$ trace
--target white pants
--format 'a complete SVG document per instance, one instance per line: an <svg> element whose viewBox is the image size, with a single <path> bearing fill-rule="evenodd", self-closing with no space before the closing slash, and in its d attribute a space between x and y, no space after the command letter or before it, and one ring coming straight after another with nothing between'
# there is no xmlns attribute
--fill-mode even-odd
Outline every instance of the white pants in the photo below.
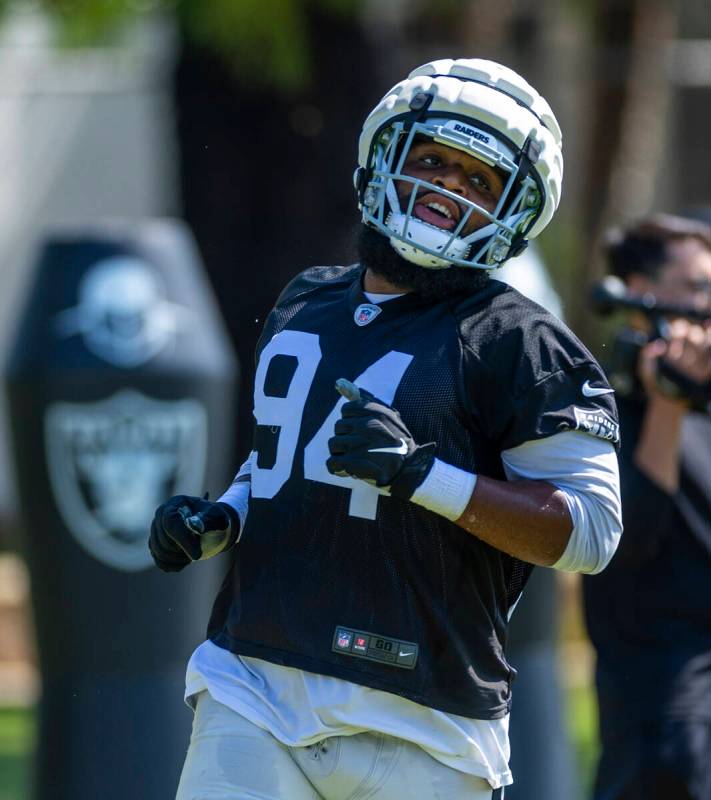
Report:
<svg viewBox="0 0 711 800"><path fill-rule="evenodd" d="M367 800L460 800L490 800L504 797L500 789L494 794L487 781L455 770L435 760L420 748L404 740L378 733L331 737L309 747L288 747L226 706L217 702L206 692L201 692L198 698L190 743L179 786L176 800Z"/></svg>

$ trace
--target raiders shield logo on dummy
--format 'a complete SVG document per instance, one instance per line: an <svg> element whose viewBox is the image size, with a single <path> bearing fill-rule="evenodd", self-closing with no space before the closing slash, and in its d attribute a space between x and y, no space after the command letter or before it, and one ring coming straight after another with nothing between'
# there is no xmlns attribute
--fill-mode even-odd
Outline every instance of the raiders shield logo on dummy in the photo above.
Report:
<svg viewBox="0 0 711 800"><path fill-rule="evenodd" d="M167 301L160 276L154 268L138 257L122 255L109 257L98 262L83 276L78 287L78 301L76 305L61 312L55 319L55 330L62 338L81 334L87 349L107 362L123 368L135 367L145 363L174 342L180 321L189 310Z"/></svg>
<svg viewBox="0 0 711 800"><path fill-rule="evenodd" d="M34 264L28 265L27 288L6 366L7 397L22 535L21 545L29 570L38 656L42 664L42 706L33 776L37 797L101 797L105 800L174 796L175 775L190 734L190 718L174 699L186 653L203 637L205 616L225 568L219 559L167 582L153 565L147 542L156 504L175 492L198 495L223 487L231 476L238 366L216 300L189 230L177 221L135 217L36 229L38 244ZM113 746L132 741L138 729L148 747ZM91 752L91 758L77 760L74 754Z"/></svg>
<svg viewBox="0 0 711 800"><path fill-rule="evenodd" d="M204 482L207 445L207 412L197 400L158 401L133 390L123 390L104 401L96 403L55 403L48 407L45 420L46 451L51 485L57 506L68 529L84 549L103 563L123 571L137 571L153 565L145 540L154 508L165 496L192 490Z"/></svg>

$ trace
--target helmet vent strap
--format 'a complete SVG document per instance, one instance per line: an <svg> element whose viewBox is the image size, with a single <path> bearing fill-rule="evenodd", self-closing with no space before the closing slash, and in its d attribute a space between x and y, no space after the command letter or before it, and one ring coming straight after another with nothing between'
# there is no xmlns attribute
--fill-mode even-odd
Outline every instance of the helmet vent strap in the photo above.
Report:
<svg viewBox="0 0 711 800"><path fill-rule="evenodd" d="M426 117L427 112L434 98L434 94L427 92L417 92L411 99L409 103L410 112L407 116L404 122L404 130L409 130L413 124L422 120Z"/></svg>
<svg viewBox="0 0 711 800"><path fill-rule="evenodd" d="M539 143L534 140L529 136L525 144L525 149L528 160L531 164L537 163L540 157L541 151L541 147Z"/></svg>
<svg viewBox="0 0 711 800"><path fill-rule="evenodd" d="M540 148L534 140L529 136L524 143L521 149L521 156L519 162L515 181L515 185L519 185L529 174L531 166L537 162L540 155Z"/></svg>

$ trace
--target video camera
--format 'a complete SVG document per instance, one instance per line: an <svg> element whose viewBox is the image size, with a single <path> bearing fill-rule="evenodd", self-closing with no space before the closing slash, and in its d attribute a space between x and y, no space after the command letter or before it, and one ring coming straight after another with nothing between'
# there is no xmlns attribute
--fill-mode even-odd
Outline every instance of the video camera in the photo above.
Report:
<svg viewBox="0 0 711 800"><path fill-rule="evenodd" d="M635 295L628 292L624 282L615 276L608 276L592 288L591 301L593 309L600 315L608 315L617 310L633 310L641 312L650 320L652 328L649 333L624 326L615 337L610 361L607 365L608 379L619 395L628 396L640 387L637 375L637 364L640 351L648 342L658 338L669 339L669 317L680 317L699 323L711 322L711 311L702 311L694 307L660 301L654 294ZM711 382L700 384L688 378L662 359L659 365L657 380L660 390L670 396L689 400L694 410L707 411L711 400Z"/></svg>

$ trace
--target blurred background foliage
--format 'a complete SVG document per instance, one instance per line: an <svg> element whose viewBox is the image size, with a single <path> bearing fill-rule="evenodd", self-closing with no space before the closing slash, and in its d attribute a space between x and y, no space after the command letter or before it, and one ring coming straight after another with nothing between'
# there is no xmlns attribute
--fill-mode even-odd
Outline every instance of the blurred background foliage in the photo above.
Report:
<svg viewBox="0 0 711 800"><path fill-rule="evenodd" d="M354 20L362 3L357 0L245 0L212 0L208 3L197 0L74 0L40 0L40 5L44 7L56 24L58 45L67 46L85 46L113 40L129 25L147 14L173 13L187 36L225 60L237 78L247 75L250 82L277 86L286 91L298 90L309 83L314 68L307 11L309 7L337 17Z"/></svg>
<svg viewBox="0 0 711 800"><path fill-rule="evenodd" d="M669 141L693 136L694 127L673 122L677 104L684 104L699 82L684 73L707 69L685 44L711 34L706 0L504 0L495 4L466 0L238 0L34 0L54 21L57 42L63 46L95 45L119 40L137 22L158 15L174 19L181 44L176 73L177 114L192 117L200 102L194 95L214 96L251 112L249 124L250 147L273 153L273 137L261 137L260 126L272 125L278 111L291 136L311 139L310 170L313 193L325 168L345 178L353 163L352 145L362 116L384 87L413 64L438 55L472 54L504 61L525 74L551 101L564 125L566 160L564 202L556 224L541 241L571 319L586 335L595 336L580 288L599 274L598 243L604 229L614 220L642 213L652 206L665 207L706 201L693 170L686 170L694 156L687 147L677 176L662 169ZM190 140L180 135L186 215L190 221L192 182ZM319 140L335 135L339 137L339 153L325 167ZM337 200L351 190L348 180L325 184L339 210L346 210ZM228 135L237 118L223 113L223 135ZM4 0L0 8L6 10L19 4ZM284 273L279 265L273 273L281 283ZM312 214L311 225L322 230Z"/></svg>

